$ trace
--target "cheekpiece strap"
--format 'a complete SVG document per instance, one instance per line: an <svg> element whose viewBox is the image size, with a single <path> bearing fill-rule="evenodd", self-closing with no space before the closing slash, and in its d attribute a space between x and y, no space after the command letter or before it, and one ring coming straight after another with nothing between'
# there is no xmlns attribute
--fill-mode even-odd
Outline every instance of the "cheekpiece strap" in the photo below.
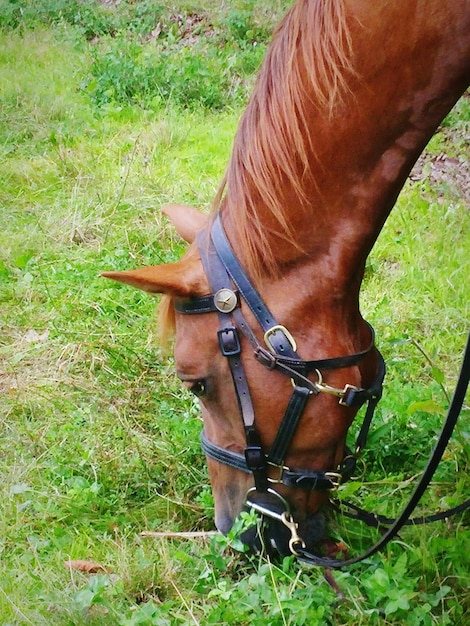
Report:
<svg viewBox="0 0 470 626"><path fill-rule="evenodd" d="M218 212L212 225L211 236L214 247L226 270L234 282L243 298L253 313L264 332L269 334L269 341L275 352L281 356L295 359L299 358L284 332L283 327L279 325L246 274L235 255L222 225L220 214Z"/></svg>

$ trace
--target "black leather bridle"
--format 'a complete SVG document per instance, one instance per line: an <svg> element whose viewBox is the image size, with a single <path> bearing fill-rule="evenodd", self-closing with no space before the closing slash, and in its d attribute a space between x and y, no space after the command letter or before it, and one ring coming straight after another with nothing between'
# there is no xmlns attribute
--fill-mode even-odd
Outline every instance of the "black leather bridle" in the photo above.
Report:
<svg viewBox="0 0 470 626"><path fill-rule="evenodd" d="M174 307L180 313L190 315L216 312L219 317L218 339L221 352L228 360L243 422L247 444L243 455L224 448L211 442L202 431L202 447L206 456L243 472L253 474L255 486L248 490L245 503L266 518L280 521L290 532L289 550L300 560L306 563L336 569L362 561L383 548L406 524L422 524L444 519L470 508L470 499L446 511L424 517L410 518L420 499L432 479L454 429L464 401L470 378L470 333L467 342L460 374L444 425L425 469L409 501L400 515L395 520L371 513L347 503L345 514L360 519L371 526L389 528L375 544L358 557L342 560L321 557L309 551L298 533L298 526L291 513L289 502L273 488L277 484L309 490L332 491L351 477L355 469L357 455L365 445L375 409L381 397L385 368L383 357L375 346L374 332L370 325L371 339L369 345L364 351L346 356L308 361L299 358L294 339L286 328L277 323L242 268L225 234L219 213L213 222L209 238L206 231L200 233L198 244L202 261L212 292L206 296L174 300ZM367 407L353 453L346 449L343 460L338 467L328 471L294 468L285 465L284 460L307 402L321 392L335 395L342 406L359 408L366 403ZM241 358L240 332L247 338L259 363L270 370L277 371L292 379L293 391L275 438L268 452L263 449L256 427L254 410ZM373 350L377 351L378 363L375 379L369 388L360 388L350 385L337 389L323 383L322 370L344 368L356 365ZM241 298L248 305L264 333L264 347L258 340L241 312ZM270 477L274 468L277 474L275 478ZM316 380L311 380L308 376L313 373Z"/></svg>
<svg viewBox="0 0 470 626"><path fill-rule="evenodd" d="M246 504L266 517L281 521L291 532L290 550L295 554L306 546L297 533L297 525L292 517L288 502L272 487L277 484L309 490L332 491L352 476L356 465L356 456L365 445L375 408L382 394L382 386L385 373L385 364L381 354L375 347L373 329L369 326L371 339L367 349L351 355L307 361L298 356L294 339L285 327L278 324L243 270L225 234L220 217L216 214L208 240L206 232L201 233L198 242L202 262L212 291L210 295L185 299L175 299L174 306L179 313L190 315L217 312L220 325L218 336L221 353L228 359L246 435L246 447L243 455L221 447L210 441L202 432L202 448L207 456L243 472L253 474L255 486L247 493ZM327 393L337 397L340 405L357 408L368 404L353 454L347 449L340 466L327 471L286 467L284 460L307 402L320 393ZM270 370L276 370L292 380L293 390L278 431L269 451L264 451L255 423L255 416L248 383L241 360L240 332L247 338L259 363ZM377 373L370 388L360 388L348 384L342 390L323 383L322 370L351 367L362 361L374 349L378 357ZM265 346L261 345L243 316L240 305L243 298L263 330ZM274 470L276 477L271 477Z"/></svg>

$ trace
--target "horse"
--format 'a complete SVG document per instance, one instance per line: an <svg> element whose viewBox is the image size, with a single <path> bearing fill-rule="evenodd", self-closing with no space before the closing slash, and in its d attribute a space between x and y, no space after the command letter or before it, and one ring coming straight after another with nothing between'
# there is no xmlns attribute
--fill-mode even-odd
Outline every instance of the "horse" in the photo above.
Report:
<svg viewBox="0 0 470 626"><path fill-rule="evenodd" d="M470 0L297 0L278 26L258 76L254 91L240 120L228 165L209 216L185 205L170 205L163 209L189 246L184 256L174 263L118 272L104 272L104 276L152 293L161 293L160 322L165 334L175 333L174 353L177 376L199 399L204 424L202 438L214 499L216 527L227 534L242 510L252 507L267 522L263 527L247 530L242 539L253 548L261 544L282 555L296 553L301 545L317 552L324 533L324 508L332 491L352 474L357 450L349 451L345 438L360 406L368 403L363 440L380 393L385 368L371 329L360 313L359 293L368 256L411 169L442 120L470 84Z"/></svg>

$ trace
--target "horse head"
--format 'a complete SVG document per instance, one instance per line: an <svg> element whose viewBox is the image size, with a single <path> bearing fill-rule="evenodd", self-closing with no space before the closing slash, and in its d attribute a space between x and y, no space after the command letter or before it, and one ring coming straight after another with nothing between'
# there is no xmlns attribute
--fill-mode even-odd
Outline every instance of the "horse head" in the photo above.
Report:
<svg viewBox="0 0 470 626"><path fill-rule="evenodd" d="M322 537L324 524L321 507L352 467L354 457L345 447L346 434L361 401L341 402L343 389L368 394L367 388L374 380L377 368L377 358L368 326L359 319L351 333L366 348L361 351L334 325L330 316L322 315L321 304L314 313L308 303L310 296L309 289L305 289L302 268L291 272L291 276L270 281L260 288L261 297L286 333L289 352L300 345L294 359L289 353L275 366L277 357L243 294L236 297L242 321L231 320L230 327L247 325L249 334L236 330L240 349L236 374L220 343L220 311L211 305L214 291L201 259L202 246L195 243L196 232L210 232L206 216L189 207L173 205L164 209L178 231L191 245L183 258L175 263L121 272L106 272L104 276L149 292L166 294L175 331L174 355L177 374L183 384L199 399L204 426L204 439L215 506L215 524L222 533L227 533L241 511L249 505L266 514L267 523L263 532L247 531L243 537L244 542L258 547L261 541L283 554L289 554L290 530L297 528L300 537L312 548ZM261 449L264 466L263 488L259 489L255 473L246 465L245 450ZM314 355L348 355L344 363L331 359L308 361ZM256 434L256 440L247 441L247 418ZM338 305L339 318L344 317L344 310ZM276 440L277 451L269 457ZM249 394L249 404L244 400L242 394ZM292 394L295 389L303 389L304 393Z"/></svg>

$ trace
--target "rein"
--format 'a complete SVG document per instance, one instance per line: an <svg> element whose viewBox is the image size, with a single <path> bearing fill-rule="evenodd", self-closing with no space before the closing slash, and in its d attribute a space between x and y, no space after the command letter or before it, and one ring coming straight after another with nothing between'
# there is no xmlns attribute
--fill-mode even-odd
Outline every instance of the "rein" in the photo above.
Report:
<svg viewBox="0 0 470 626"><path fill-rule="evenodd" d="M367 348L355 354L325 359L306 361L298 356L295 341L287 329L276 321L243 270L225 234L219 213L213 222L209 240L201 233L197 241L202 261L212 291L210 295L187 299L174 299L175 311L189 315L217 312L219 319L218 339L221 352L228 360L246 436L244 455L228 450L210 441L202 431L201 444L206 456L240 471L253 474L255 486L246 493L245 504L265 517L282 522L291 532L290 551L302 561L331 568L338 568L358 562L375 553L396 535L402 526L413 521L408 519L432 477L448 442L463 402L470 372L470 340L461 374L448 416L435 450L410 502L397 520L376 516L349 505L352 512L349 516L362 519L371 525L393 524L378 542L362 556L344 561L320 557L308 551L299 533L287 500L272 487L277 484L309 490L332 491L351 478L355 469L357 456L365 445L375 409L381 397L386 364L375 346L375 334L370 324L371 339ZM329 472L289 467L283 463L307 402L320 393L334 395L342 406L359 408L367 403L367 408L353 453L347 449L340 465ZM270 370L276 370L291 379L293 390L278 431L268 452L264 452L255 423L255 416L248 383L241 360L240 332L247 338L259 363ZM366 389L347 384L342 390L323 383L322 370L345 368L356 365L373 350L377 352L378 360L377 373L371 386ZM264 334L264 347L260 343L245 319L240 308L241 298L249 306ZM470 500L451 512L470 505ZM315 380L308 378L313 372Z"/></svg>

